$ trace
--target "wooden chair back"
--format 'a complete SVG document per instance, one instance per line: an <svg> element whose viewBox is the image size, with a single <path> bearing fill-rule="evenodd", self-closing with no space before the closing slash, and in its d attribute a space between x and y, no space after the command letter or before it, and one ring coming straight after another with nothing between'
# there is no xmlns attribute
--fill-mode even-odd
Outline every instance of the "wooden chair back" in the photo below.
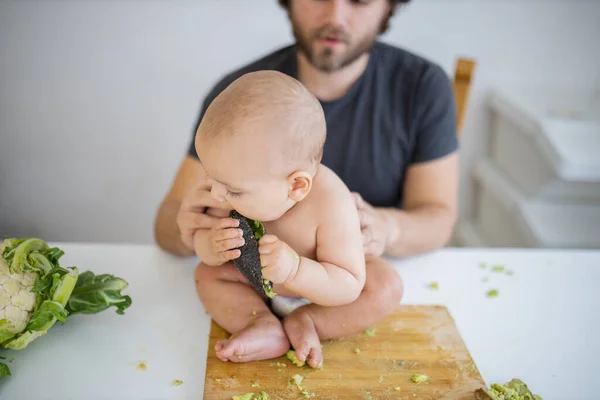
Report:
<svg viewBox="0 0 600 400"><path fill-rule="evenodd" d="M465 117L474 72L476 64L476 60L465 58L459 58L456 63L453 83L457 109L457 135L460 136L462 131L463 124Z"/></svg>

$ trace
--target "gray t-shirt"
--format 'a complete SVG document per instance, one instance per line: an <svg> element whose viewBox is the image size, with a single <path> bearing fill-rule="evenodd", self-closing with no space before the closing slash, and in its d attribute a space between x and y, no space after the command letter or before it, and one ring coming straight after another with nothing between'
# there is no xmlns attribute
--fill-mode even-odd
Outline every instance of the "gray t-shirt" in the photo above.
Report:
<svg viewBox="0 0 600 400"><path fill-rule="evenodd" d="M450 79L438 65L402 49L379 42L373 46L367 68L362 75L342 98L329 102L321 101L327 123L327 134L322 163L336 172L351 190L360 193L365 200L377 207L402 207L404 176L409 165L434 160L457 150L455 103L453 90ZM234 80L246 73L261 70L277 70L297 79L297 51L295 46L289 46L274 52L250 64L227 75L214 86L206 98L193 131L193 135L210 102ZM197 158L193 137L187 153Z"/></svg>

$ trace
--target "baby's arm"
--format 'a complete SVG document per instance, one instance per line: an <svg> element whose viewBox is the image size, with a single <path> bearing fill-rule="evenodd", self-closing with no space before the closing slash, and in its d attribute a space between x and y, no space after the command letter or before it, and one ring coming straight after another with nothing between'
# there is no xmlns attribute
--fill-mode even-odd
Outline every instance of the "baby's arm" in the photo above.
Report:
<svg viewBox="0 0 600 400"><path fill-rule="evenodd" d="M272 243L273 247L282 247L287 248L280 252L280 260L298 266L290 271L290 276L282 276L282 282L286 288L316 304L327 306L341 305L350 303L357 299L363 288L365 280L365 257L362 244L360 225L355 205L349 193L342 190L333 195L329 189L322 197L326 198L317 199L313 204L320 204L314 209L318 210L319 223L316 234L316 260L300 256L294 263L287 254L293 252L284 242ZM268 265L264 265L263 274L269 275ZM264 237L265 241L274 241L273 237Z"/></svg>

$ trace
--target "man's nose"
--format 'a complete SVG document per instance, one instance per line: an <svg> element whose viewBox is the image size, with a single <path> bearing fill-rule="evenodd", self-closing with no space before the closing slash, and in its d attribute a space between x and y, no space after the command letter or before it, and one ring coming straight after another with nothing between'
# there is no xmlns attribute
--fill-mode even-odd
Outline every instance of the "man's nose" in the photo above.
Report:
<svg viewBox="0 0 600 400"><path fill-rule="evenodd" d="M345 27L349 11L352 6L348 0L329 0L325 6L324 15L325 23L332 26L337 27Z"/></svg>

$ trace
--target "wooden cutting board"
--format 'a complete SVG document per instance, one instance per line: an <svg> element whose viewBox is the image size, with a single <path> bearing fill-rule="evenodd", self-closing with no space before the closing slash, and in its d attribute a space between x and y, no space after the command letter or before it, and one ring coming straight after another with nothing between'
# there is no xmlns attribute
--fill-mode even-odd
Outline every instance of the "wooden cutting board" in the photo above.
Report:
<svg viewBox="0 0 600 400"><path fill-rule="evenodd" d="M485 385L463 342L447 309L440 306L400 306L396 312L376 326L376 332L374 337L363 334L343 339L323 342L324 369L314 370L307 366L300 368L295 366L285 358L245 363L225 363L216 358L214 348L217 341L228 337L227 333L212 321L210 336L204 394L204 399L231 399L233 395L265 391L272 399L298 399L305 398L295 384L289 383L293 376L298 374L304 377L301 386L318 399L474 399L474 391ZM427 383L416 384L411 379L412 374L424 374L430 377ZM261 386L252 387L253 383Z"/></svg>

